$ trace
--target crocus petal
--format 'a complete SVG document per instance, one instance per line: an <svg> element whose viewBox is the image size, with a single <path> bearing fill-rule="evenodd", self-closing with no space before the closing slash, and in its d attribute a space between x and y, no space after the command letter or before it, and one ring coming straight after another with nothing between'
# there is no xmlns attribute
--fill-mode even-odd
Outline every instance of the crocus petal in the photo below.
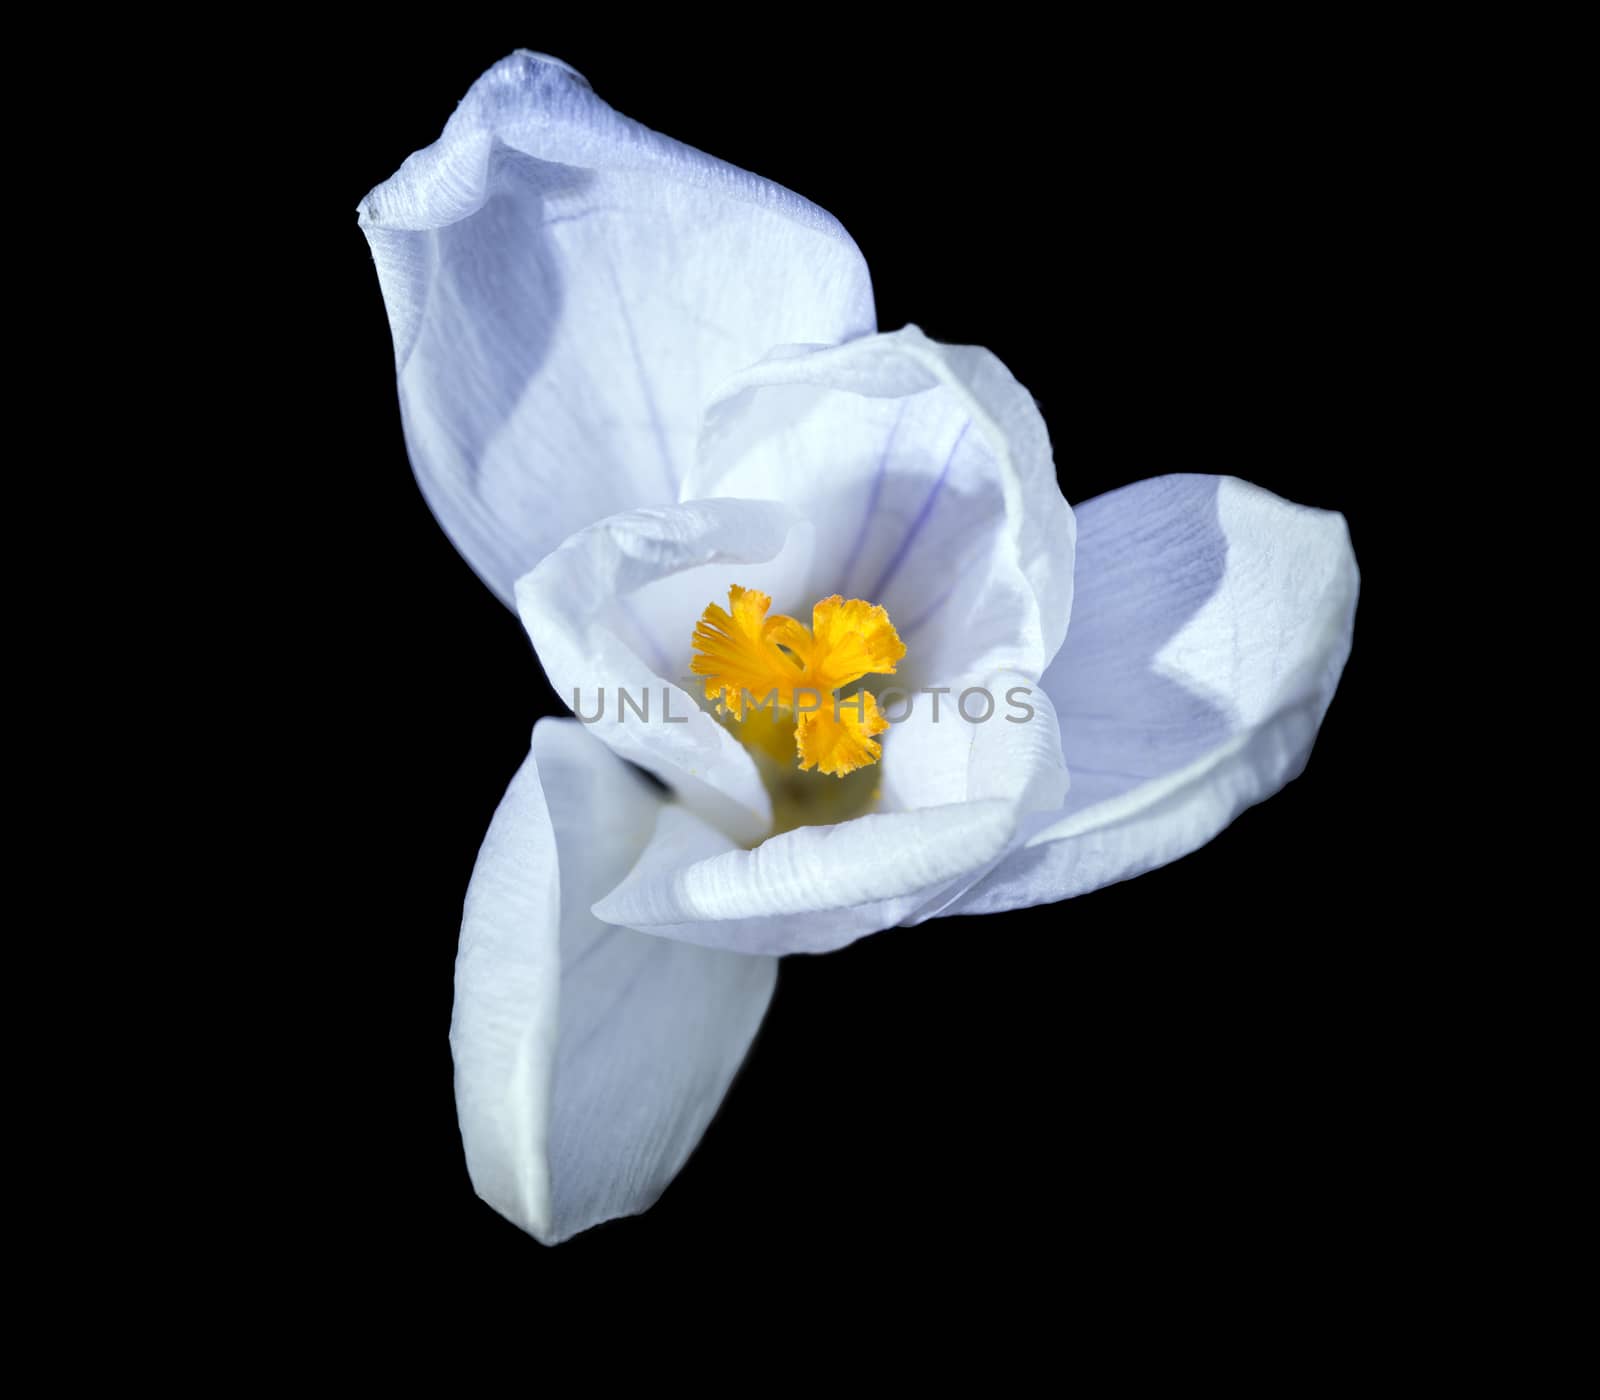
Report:
<svg viewBox="0 0 1600 1400"><path fill-rule="evenodd" d="M729 381L708 408L698 461L685 484L685 495L782 499L816 527L812 587L817 597L838 593L885 606L909 649L900 677L914 686L1004 668L1038 677L1061 645L1072 604L1074 521L1057 483L1046 429L1031 396L988 350L933 343L914 326L825 350L784 348Z"/></svg>
<svg viewBox="0 0 1600 1400"><path fill-rule="evenodd" d="M982 913L1060 900L1168 863L1209 841L1243 809L1271 795L1302 771L1350 651L1359 578L1345 522L1338 514L1301 507L1232 477L1172 476L1138 483L1079 506L1078 581L1072 630L1043 681L1057 710L1072 787L1063 805L993 872L943 913Z"/></svg>
<svg viewBox="0 0 1600 1400"><path fill-rule="evenodd" d="M833 217L790 192L650 131L610 109L566 64L520 52L492 67L473 85L435 144L416 154L363 201L359 214L373 251L394 337L402 414L410 455L425 497L451 539L488 585L509 602L514 581L573 531L622 509L674 500L693 456L702 406L720 381L788 341L829 344L874 331L870 278L857 248Z"/></svg>
<svg viewBox="0 0 1600 1400"><path fill-rule="evenodd" d="M949 679L943 694L920 693L907 696L903 718L897 702L885 704L893 725L884 739L882 803L889 810L916 809L940 804L996 798L1008 801L1020 815L1060 807L1069 781L1053 704L1040 681L1018 672L1000 671Z"/></svg>
<svg viewBox="0 0 1600 1400"><path fill-rule="evenodd" d="M667 783L681 800L740 840L756 840L771 828L771 804L750 754L675 681L689 678L694 624L706 602L727 595L730 582L757 588L791 606L810 558L810 533L785 505L770 501L709 500L623 513L576 533L516 585L518 609L554 689L576 710L599 740ZM637 706L649 695L647 719L622 703L619 691L631 696ZM607 704L597 706L602 687Z"/></svg>
<svg viewBox="0 0 1600 1400"><path fill-rule="evenodd" d="M662 826L629 875L593 907L597 917L677 940L748 953L825 952L905 920L932 902L946 902L960 881L986 869L1005 852L1017 827L1013 803L991 798L911 812L870 814L838 825L804 827L775 836L753 850L741 850L682 808Z"/></svg>
<svg viewBox="0 0 1600 1400"><path fill-rule="evenodd" d="M627 872L644 846L662 806L658 792L571 721L544 720L535 729L532 752L513 780L490 825L469 885L457 965L455 1010L451 1030L458 1111L468 1168L477 1192L496 1210L546 1243L556 1243L592 1225L647 1209L680 1169L713 1117L760 1024L775 985L776 960L711 951L601 923L588 907Z"/></svg>

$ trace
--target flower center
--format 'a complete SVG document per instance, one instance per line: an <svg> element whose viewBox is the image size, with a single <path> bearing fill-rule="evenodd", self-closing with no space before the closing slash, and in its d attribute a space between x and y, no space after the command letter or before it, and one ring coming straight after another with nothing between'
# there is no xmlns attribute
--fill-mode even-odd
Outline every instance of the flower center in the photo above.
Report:
<svg viewBox="0 0 1600 1400"><path fill-rule="evenodd" d="M694 630L692 672L705 678L705 695L738 725L739 736L751 749L792 770L791 758L798 758L798 768L842 778L879 760L882 747L873 736L890 727L871 692L855 684L869 674L893 674L906 651L883 607L834 594L813 606L811 628L784 614L767 617L771 596L735 585L729 589L729 608L709 604Z"/></svg>

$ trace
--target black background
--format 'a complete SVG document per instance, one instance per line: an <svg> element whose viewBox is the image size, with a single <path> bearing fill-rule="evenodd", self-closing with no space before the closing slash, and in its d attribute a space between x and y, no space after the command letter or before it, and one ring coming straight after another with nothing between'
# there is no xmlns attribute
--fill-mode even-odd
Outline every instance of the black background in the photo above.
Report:
<svg viewBox="0 0 1600 1400"><path fill-rule="evenodd" d="M273 1148L320 1256L353 1273L417 1263L469 1278L555 1279L730 1252L777 1271L807 1256L845 1268L895 1256L1067 1270L1110 1291L1243 1268L1261 1278L1358 1253L1410 1118L1391 1078L1400 983L1372 908L1390 853L1371 816L1395 797L1380 787L1374 698L1383 670L1388 526L1378 502L1409 447L1387 437L1404 317L1406 175L1390 143L1388 77L1375 59L1352 72L1297 40L1263 64L1218 30L1058 39L922 51L818 36L728 48L524 22L470 34L283 53L269 91L273 178L288 182L297 216L274 241L301 266L292 362L280 366L272 410L306 429L285 476L295 496L293 535L275 561L300 634L281 704L309 760L282 868L312 877L286 949L304 970L277 1030L284 1063ZM383 304L354 206L411 152L432 141L476 75L519 45L562 56L626 115L804 194L843 221L871 266L881 329L915 322L936 339L990 347L1040 401L1069 501L1169 471L1226 472L1347 517L1364 578L1354 651L1306 774L1196 854L1154 873L1051 908L883 932L828 957L787 959L762 1033L698 1152L653 1210L545 1251L474 1198L454 1121L447 1033L460 906L480 838L541 714L560 713L518 621L479 583L430 517L405 460Z"/></svg>

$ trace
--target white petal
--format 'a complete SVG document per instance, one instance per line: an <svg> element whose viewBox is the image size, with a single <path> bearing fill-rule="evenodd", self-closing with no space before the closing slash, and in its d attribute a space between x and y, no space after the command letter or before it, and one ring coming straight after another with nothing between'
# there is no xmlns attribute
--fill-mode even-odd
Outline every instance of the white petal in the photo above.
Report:
<svg viewBox="0 0 1600 1400"><path fill-rule="evenodd" d="M1061 644L1071 609L1074 519L1058 487L1046 430L1032 398L993 355L983 349L940 345L911 328L805 354L791 346L729 381L707 412L698 463L685 485L685 495L782 499L815 525L817 547L809 586L816 595L860 596L887 607L909 649L901 674L911 685L940 684L1005 668L1038 677Z"/></svg>
<svg viewBox="0 0 1600 1400"><path fill-rule="evenodd" d="M589 905L625 873L648 838L661 804L657 792L570 721L543 721L536 727L532 753L514 779L485 837L468 891L457 968L456 1006L451 1029L458 1111L469 1171L478 1193L496 1210L546 1243L556 1243L601 1221L646 1210L681 1168L714 1114L765 1013L775 981L776 960L715 952L599 923Z"/></svg>
<svg viewBox="0 0 1600 1400"><path fill-rule="evenodd" d="M1302 771L1350 650L1359 578L1343 517L1298 506L1234 478L1174 476L1141 482L1078 506L1078 581L1072 628L1044 683L1055 703L1072 786L1065 803L988 877L944 913L981 913L1060 900L1168 863L1209 841L1243 809L1271 795Z"/></svg>
<svg viewBox="0 0 1600 1400"><path fill-rule="evenodd" d="M514 581L571 532L625 508L674 500L693 456L701 409L719 382L785 342L829 344L872 332L875 325L868 271L854 243L830 215L785 190L657 134L611 110L568 66L520 52L495 65L475 83L434 145L412 156L360 205L393 330L407 445L425 497L446 531L481 577L508 602Z"/></svg>
<svg viewBox="0 0 1600 1400"><path fill-rule="evenodd" d="M595 716L602 687L607 703L589 729L599 740L670 785L681 801L741 841L756 840L771 829L771 804L749 752L675 681L689 678L693 628L707 603L726 600L732 582L764 589L780 608L798 606L796 584L810 558L810 532L779 502L706 500L621 514L575 534L516 585L517 606L553 688L586 722ZM647 720L619 702L618 690L626 691L642 709L649 694Z"/></svg>
<svg viewBox="0 0 1600 1400"><path fill-rule="evenodd" d="M903 700L888 701L892 727L883 740L882 806L889 811L918 809L946 803L992 799L1007 801L1021 814L1059 807L1069 784L1053 705L1039 678L1014 671L995 671L975 675L943 677L942 694L912 692ZM891 695L887 687L880 688L880 701Z"/></svg>
<svg viewBox="0 0 1600 1400"><path fill-rule="evenodd" d="M824 952L901 921L934 900L946 900L961 877L983 869L1004 853L1015 829L1016 812L1010 802L990 799L912 812L870 814L838 825L803 827L772 838L753 851L739 850L684 811L667 821L628 877L594 906L596 916L678 940L751 953Z"/></svg>

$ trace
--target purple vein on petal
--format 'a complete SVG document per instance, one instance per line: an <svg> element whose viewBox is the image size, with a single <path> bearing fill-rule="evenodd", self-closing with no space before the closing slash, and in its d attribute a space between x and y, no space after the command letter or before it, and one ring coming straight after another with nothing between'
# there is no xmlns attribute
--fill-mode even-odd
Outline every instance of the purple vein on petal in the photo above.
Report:
<svg viewBox="0 0 1600 1400"><path fill-rule="evenodd" d="M642 395L645 401L660 451L668 487L668 499L676 500L679 484L660 413L645 367L644 359L614 265L608 256L605 260L636 369Z"/></svg>
<svg viewBox="0 0 1600 1400"><path fill-rule="evenodd" d="M841 578L841 589L846 595L850 595L850 587L869 528L880 498L891 451L906 411L906 403L902 402L899 410L888 432L863 514Z"/></svg>
<svg viewBox="0 0 1600 1400"><path fill-rule="evenodd" d="M952 446L940 474L894 555L889 562L874 588L869 591L868 597L881 602L886 587L902 565L912 545L926 524L946 481L956 454L972 424L970 416L963 425Z"/></svg>
<svg viewBox="0 0 1600 1400"><path fill-rule="evenodd" d="M960 581L958 577L952 581L925 610L906 626L900 629L902 639L915 633L940 611L955 591Z"/></svg>
<svg viewBox="0 0 1600 1400"><path fill-rule="evenodd" d="M607 215L623 212L619 209L611 206L597 206L544 218L543 227L550 228L590 218L599 215Z"/></svg>

